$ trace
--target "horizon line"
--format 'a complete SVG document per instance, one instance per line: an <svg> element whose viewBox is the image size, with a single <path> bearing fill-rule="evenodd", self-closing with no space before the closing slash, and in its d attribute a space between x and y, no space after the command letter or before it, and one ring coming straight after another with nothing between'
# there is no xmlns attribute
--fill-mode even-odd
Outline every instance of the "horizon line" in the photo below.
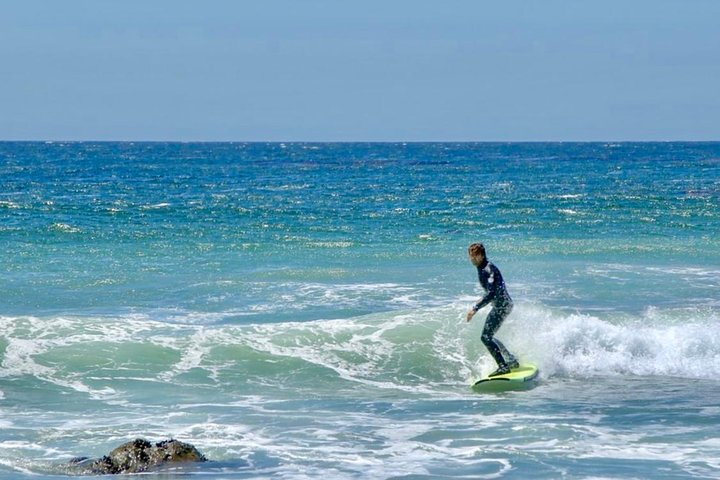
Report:
<svg viewBox="0 0 720 480"><path fill-rule="evenodd" d="M570 143L626 144L639 143L719 143L720 139L710 140L684 140L680 139L670 140L643 140L639 139L629 140L617 140L613 139L605 140L190 140L168 139L105 139L101 140L93 139L0 139L0 143L45 143L49 144L56 143L170 143L201 144L224 143L251 144L448 144L452 143L463 144L500 144L523 143L527 144Z"/></svg>

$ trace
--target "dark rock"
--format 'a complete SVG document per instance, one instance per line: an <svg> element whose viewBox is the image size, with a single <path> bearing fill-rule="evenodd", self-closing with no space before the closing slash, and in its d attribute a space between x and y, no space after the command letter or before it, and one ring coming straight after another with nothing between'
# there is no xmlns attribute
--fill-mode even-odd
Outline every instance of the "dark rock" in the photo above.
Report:
<svg viewBox="0 0 720 480"><path fill-rule="evenodd" d="M178 464L194 462L203 462L207 459L192 445L171 439L160 442L154 445L143 439L136 439L118 447L102 458L93 460L86 457L79 457L72 460L67 464L68 473L97 475L110 474L139 473Z"/></svg>

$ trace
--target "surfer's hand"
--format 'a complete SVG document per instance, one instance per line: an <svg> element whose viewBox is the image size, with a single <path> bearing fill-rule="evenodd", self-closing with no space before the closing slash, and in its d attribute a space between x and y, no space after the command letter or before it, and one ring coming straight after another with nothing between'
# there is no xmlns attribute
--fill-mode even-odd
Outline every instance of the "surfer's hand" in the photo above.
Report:
<svg viewBox="0 0 720 480"><path fill-rule="evenodd" d="M475 315L476 311L475 310L471 310L467 313L467 317L466 322L470 322L474 315Z"/></svg>

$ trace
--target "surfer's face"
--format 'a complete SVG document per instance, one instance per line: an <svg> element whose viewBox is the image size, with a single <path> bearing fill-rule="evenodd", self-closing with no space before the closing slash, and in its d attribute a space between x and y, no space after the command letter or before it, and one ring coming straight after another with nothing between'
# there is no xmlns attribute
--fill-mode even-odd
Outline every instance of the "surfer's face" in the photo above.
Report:
<svg viewBox="0 0 720 480"><path fill-rule="evenodd" d="M473 264L473 265L477 266L481 265L485 258L482 254L483 253L478 253L474 255L470 253L470 260Z"/></svg>

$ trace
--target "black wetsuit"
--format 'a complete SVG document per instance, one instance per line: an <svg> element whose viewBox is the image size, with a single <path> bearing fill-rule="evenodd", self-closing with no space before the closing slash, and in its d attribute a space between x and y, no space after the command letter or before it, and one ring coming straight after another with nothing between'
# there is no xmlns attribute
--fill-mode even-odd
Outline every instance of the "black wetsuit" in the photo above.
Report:
<svg viewBox="0 0 720 480"><path fill-rule="evenodd" d="M480 284L487 293L475 306L473 310L477 311L488 304L492 304L492 308L486 319L481 340L500 367L516 362L516 358L510 353L498 339L493 338L495 333L512 310L513 302L507 290L501 273L495 265L485 259L481 265L477 267Z"/></svg>

